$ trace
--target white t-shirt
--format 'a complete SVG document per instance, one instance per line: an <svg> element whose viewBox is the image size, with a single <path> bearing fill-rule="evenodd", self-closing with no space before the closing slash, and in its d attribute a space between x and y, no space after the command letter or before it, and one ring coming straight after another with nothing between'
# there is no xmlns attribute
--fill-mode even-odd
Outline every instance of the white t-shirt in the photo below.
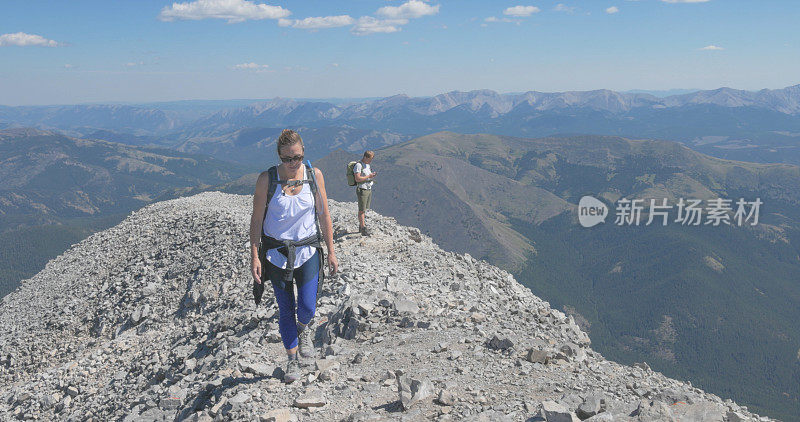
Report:
<svg viewBox="0 0 800 422"><path fill-rule="evenodd" d="M363 161L359 161L353 166L354 175L359 173L364 177L368 176L372 173L371 169L370 164L365 164L361 162ZM374 182L370 180L357 184L358 188L365 189L371 189Z"/></svg>
<svg viewBox="0 0 800 422"><path fill-rule="evenodd" d="M300 240L316 234L316 226L314 216L314 201L312 192L308 183L304 183L300 193L293 195L285 195L279 185L269 203L263 226L266 235L279 240ZM315 254L315 248L311 246L301 246L296 248L294 268L298 268ZM279 268L286 268L287 258L276 249L268 249L266 256L268 261ZM305 181L306 171L303 171Z"/></svg>

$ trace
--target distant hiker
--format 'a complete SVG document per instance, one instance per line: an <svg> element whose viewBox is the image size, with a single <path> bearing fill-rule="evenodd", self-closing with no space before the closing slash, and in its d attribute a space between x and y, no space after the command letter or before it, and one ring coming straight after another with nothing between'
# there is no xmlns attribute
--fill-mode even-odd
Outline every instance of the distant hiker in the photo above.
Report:
<svg viewBox="0 0 800 422"><path fill-rule="evenodd" d="M370 208L371 204L373 180L377 173L372 171L370 165L375 155L373 151L365 151L361 160L354 165L353 170L355 180L358 184L356 189L358 205L359 232L365 236L369 235L365 221L365 216L366 210Z"/></svg>
<svg viewBox="0 0 800 422"><path fill-rule="evenodd" d="M288 356L288 360L284 378L286 382L296 381L301 376L298 352L304 358L314 357L313 330L309 325L315 315L318 290L324 276L323 250L321 244L322 236L327 247L327 262L331 274L337 273L338 265L333 246L332 227L323 175L319 169L312 168L309 161L303 165L304 147L300 134L288 129L282 132L277 141L277 151L282 164L273 167L259 175L256 186L250 225L251 267L254 282L253 291L255 300L258 305L264 289L263 281L270 280L279 308L279 331ZM295 302L294 283L297 288L297 301Z"/></svg>

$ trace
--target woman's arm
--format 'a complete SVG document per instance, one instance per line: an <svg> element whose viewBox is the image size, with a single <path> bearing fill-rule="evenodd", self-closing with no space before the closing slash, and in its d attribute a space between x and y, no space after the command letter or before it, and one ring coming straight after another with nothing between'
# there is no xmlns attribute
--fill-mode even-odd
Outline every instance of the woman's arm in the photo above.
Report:
<svg viewBox="0 0 800 422"><path fill-rule="evenodd" d="M315 168L315 176L318 189L318 197L316 201L316 210L320 220L321 229L328 253L328 261L330 268L331 275L336 274L338 267L338 262L335 255L333 240L333 234L332 223L329 211L327 197L324 180L322 173L319 169Z"/></svg>
<svg viewBox="0 0 800 422"><path fill-rule="evenodd" d="M258 248L260 244L261 234L263 227L263 220L266 207L266 198L269 185L269 174L265 171L260 174L257 181L253 199L253 211L251 217L249 235L250 239L251 261L252 276L256 282L260 283L261 271L260 261L258 255Z"/></svg>

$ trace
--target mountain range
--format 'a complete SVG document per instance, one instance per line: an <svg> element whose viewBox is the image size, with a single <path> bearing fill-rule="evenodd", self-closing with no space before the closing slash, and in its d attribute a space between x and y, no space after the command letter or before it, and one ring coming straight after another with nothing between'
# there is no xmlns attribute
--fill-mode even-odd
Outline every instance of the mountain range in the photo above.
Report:
<svg viewBox="0 0 800 422"><path fill-rule="evenodd" d="M466 92L455 91L430 97L411 97L399 95L362 103L338 105L324 102L311 102L280 98L233 110L221 111L198 121L193 124L199 126L211 125L218 127L225 123L235 125L276 125L307 124L314 121L354 121L365 120L380 121L386 118L401 119L408 114L423 116L434 116L451 111L463 111L486 117L493 118L522 111L545 111L576 108L582 108L619 114L639 108L663 109L696 105L709 105L732 108L743 107L761 108L791 115L800 114L800 84L777 90L763 90L755 92L725 88L664 97L638 93L622 93L608 90L580 91L549 93L532 91L518 94L502 94L489 90L478 90Z"/></svg>
<svg viewBox="0 0 800 422"><path fill-rule="evenodd" d="M53 129L75 134L83 134L87 131L102 129L112 130L135 134L148 134L165 132L175 129L179 124L174 115L170 112L157 109L131 106L127 105L113 105L99 104L97 105L37 106L9 107L0 105L0 128L25 127L34 127L45 130Z"/></svg>
<svg viewBox="0 0 800 422"><path fill-rule="evenodd" d="M549 93L532 91L523 93L503 94L488 90L456 91L429 97L411 97L400 95L370 100L340 101L280 99L244 101L194 101L132 105L97 105L0 107L0 128L28 126L61 131L72 136L97 138L139 145L155 145L210 154L219 153L219 141L229 144L243 136L248 139L263 134L252 142L270 142L274 131L288 127L310 131L365 131L378 142L367 147L381 146L444 130L466 133L489 133L508 136L535 137L569 134L589 134L673 140L712 156L747 161L800 163L800 150L797 145L800 134L800 84L781 89L748 91L725 88L660 97L645 93L626 93L604 90ZM252 157L252 151L233 142L230 158ZM333 147L310 158L318 158L341 146L335 141Z"/></svg>

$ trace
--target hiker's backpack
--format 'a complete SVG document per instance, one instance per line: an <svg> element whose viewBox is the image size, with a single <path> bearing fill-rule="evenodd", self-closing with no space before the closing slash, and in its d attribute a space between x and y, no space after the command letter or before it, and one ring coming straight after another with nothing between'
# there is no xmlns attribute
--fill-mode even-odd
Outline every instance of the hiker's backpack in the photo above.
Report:
<svg viewBox="0 0 800 422"><path fill-rule="evenodd" d="M267 263L266 258L267 249L264 240L263 228L262 226L261 241L258 250L259 260L261 261L262 271L261 283L257 283L253 280L253 291L254 301L257 306L260 304L264 290L265 284L268 280L264 279L264 274ZM273 166L268 169L270 182L268 189L264 214L261 221L265 220L269 203L277 190L279 185L283 184L287 181L278 180L277 166ZM312 192L313 202L316 209L317 194L318 190L314 169L311 164L310 160L306 160L306 179L301 183L308 183ZM319 264L320 272L318 281L317 296L318 298L324 278L324 266L325 260L324 255L324 251L320 244L317 248L319 257ZM318 215L315 209L314 215L315 223L317 230L317 243L321 244L322 234L320 227Z"/></svg>
<svg viewBox="0 0 800 422"><path fill-rule="evenodd" d="M354 166L359 162L357 161L352 161L348 163L347 168L347 172L346 172L348 184L350 186L356 186L357 183L355 179L354 170Z"/></svg>

